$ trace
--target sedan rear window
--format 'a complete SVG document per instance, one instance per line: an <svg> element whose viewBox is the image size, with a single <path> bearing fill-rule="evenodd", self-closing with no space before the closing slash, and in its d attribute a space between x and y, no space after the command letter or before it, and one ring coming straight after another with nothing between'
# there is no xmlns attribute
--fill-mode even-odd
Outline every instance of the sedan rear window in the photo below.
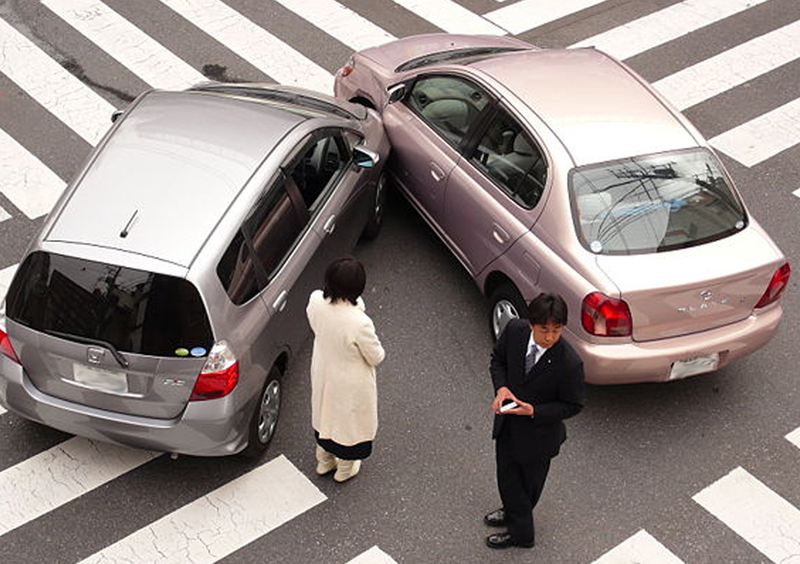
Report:
<svg viewBox="0 0 800 564"><path fill-rule="evenodd" d="M9 319L36 330L80 342L90 339L107 342L120 351L143 355L165 356L184 355L205 356L213 343L213 337L206 311L196 287L186 280L176 277L49 253L37 251L30 254L22 264L8 292L6 308Z"/></svg>
<svg viewBox="0 0 800 564"><path fill-rule="evenodd" d="M738 196L728 183L716 158L708 151L701 149L638 157L575 169L570 173L570 196L577 233L583 245L595 254L637 254L659 252L689 247L721 239L746 227L747 217Z"/></svg>

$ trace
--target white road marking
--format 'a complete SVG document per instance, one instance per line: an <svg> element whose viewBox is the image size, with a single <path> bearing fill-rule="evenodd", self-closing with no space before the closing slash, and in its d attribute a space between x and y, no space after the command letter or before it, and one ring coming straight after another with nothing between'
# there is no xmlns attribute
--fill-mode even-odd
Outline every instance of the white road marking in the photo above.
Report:
<svg viewBox="0 0 800 564"><path fill-rule="evenodd" d="M65 183L43 163L4 131L0 129L0 173L3 194L21 211L28 217L32 219L48 213L64 189Z"/></svg>
<svg viewBox="0 0 800 564"><path fill-rule="evenodd" d="M161 453L127 448L75 437L0 472L0 536L46 513L75 499L157 457Z"/></svg>
<svg viewBox="0 0 800 564"><path fill-rule="evenodd" d="M580 47L593 46L620 59L626 59L748 9L768 0L685 0L678 3L574 44L569 47Z"/></svg>
<svg viewBox="0 0 800 564"><path fill-rule="evenodd" d="M147 83L153 87L182 90L199 82L207 80L203 75L99 0L42 0L42 3L95 44Z"/></svg>
<svg viewBox="0 0 800 564"><path fill-rule="evenodd" d="M800 428L798 428L786 435L786 439L793 443L796 447L800 448ZM794 191L793 194L798 197L800 197L800 189Z"/></svg>
<svg viewBox="0 0 800 564"><path fill-rule="evenodd" d="M498 27L489 21L451 0L393 0L393 1L448 33L506 35L506 28Z"/></svg>
<svg viewBox="0 0 800 564"><path fill-rule="evenodd" d="M757 549L772 562L786 564L800 564L800 511L741 467L738 467L694 496L694 500Z"/></svg>
<svg viewBox="0 0 800 564"><path fill-rule="evenodd" d="M744 123L709 140L713 146L748 167L754 166L797 144L800 140L800 97L765 114Z"/></svg>
<svg viewBox="0 0 800 564"><path fill-rule="evenodd" d="M288 459L282 455L273 460L203 496L84 560L80 564L97 563L107 564L136 562L180 564L207 564L214 563L327 499Z"/></svg>
<svg viewBox="0 0 800 564"><path fill-rule="evenodd" d="M487 13L483 16L513 34L518 34L556 20L601 3L606 0L523 0Z"/></svg>
<svg viewBox="0 0 800 564"><path fill-rule="evenodd" d="M353 11L334 0L276 0L282 5L349 47L357 51L395 40L394 36Z"/></svg>
<svg viewBox="0 0 800 564"><path fill-rule="evenodd" d="M373 547L348 562L347 564L397 564L396 561L376 546Z"/></svg>
<svg viewBox="0 0 800 564"><path fill-rule="evenodd" d="M753 79L800 57L800 20L753 39L666 77L654 83L655 87L680 109L688 108Z"/></svg>
<svg viewBox="0 0 800 564"><path fill-rule="evenodd" d="M110 115L117 109L106 101L60 65L0 17L0 71L49 111L89 143L95 145L111 125Z"/></svg>
<svg viewBox="0 0 800 564"><path fill-rule="evenodd" d="M643 529L642 529L592 563L593 564L684 564L681 560Z"/></svg>
<svg viewBox="0 0 800 564"><path fill-rule="evenodd" d="M0 208L0 222L2 222L6 220L11 218L11 216L6 210L1 207ZM3 156L0 152L0 158L1 160Z"/></svg>
<svg viewBox="0 0 800 564"><path fill-rule="evenodd" d="M17 268L19 264L15 264L0 270L0 303L3 303L7 292Z"/></svg>
<svg viewBox="0 0 800 564"><path fill-rule="evenodd" d="M330 93L333 88L333 75L226 4L218 0L159 0L164 4L192 23L206 33L280 83L304 87Z"/></svg>

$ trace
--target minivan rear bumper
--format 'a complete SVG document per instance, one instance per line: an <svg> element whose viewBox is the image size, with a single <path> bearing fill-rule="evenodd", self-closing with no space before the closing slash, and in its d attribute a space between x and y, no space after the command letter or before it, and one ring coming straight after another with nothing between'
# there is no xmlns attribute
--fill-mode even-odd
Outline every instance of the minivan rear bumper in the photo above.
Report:
<svg viewBox="0 0 800 564"><path fill-rule="evenodd" d="M132 416L81 405L45 394L38 390L27 376L21 366L0 355L0 403L10 411L23 417L69 433L92 439L145 449L199 456L223 456L235 454L246 447L248 423L246 411L238 408L235 391L224 398L190 403L179 417L169 420Z"/></svg>
<svg viewBox="0 0 800 564"><path fill-rule="evenodd" d="M669 381L671 369L674 362L714 353L719 353L718 369L761 348L773 337L779 326L783 310L777 303L738 322L717 328L687 335L644 342L628 342L617 344L590 343L572 335L568 335L568 341L582 358L587 382L594 384L613 384Z"/></svg>

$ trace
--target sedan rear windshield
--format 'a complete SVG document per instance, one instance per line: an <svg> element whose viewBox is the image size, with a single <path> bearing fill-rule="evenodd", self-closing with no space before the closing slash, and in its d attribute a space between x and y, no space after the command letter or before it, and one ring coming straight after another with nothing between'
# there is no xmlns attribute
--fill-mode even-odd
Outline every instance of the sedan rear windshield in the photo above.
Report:
<svg viewBox="0 0 800 564"><path fill-rule="evenodd" d="M119 351L156 356L205 356L214 342L206 311L196 287L186 280L176 277L54 254L37 251L30 254L22 264L8 292L6 310L10 319L35 330L82 342L91 339L108 343Z"/></svg>
<svg viewBox="0 0 800 564"><path fill-rule="evenodd" d="M738 232L746 226L747 218L742 203L726 179L716 158L707 150L701 149L632 158L575 169L570 173L570 196L576 230L583 245L595 254L636 254L660 252L689 247L717 240Z"/></svg>

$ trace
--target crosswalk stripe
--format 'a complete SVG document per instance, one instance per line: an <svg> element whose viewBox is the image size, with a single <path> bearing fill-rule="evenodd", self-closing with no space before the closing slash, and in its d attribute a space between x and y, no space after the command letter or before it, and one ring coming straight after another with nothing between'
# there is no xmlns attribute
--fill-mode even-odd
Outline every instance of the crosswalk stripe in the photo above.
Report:
<svg viewBox="0 0 800 564"><path fill-rule="evenodd" d="M300 86L325 92L333 92L333 75L229 6L219 0L159 0L164 4L278 82L289 85Z"/></svg>
<svg viewBox="0 0 800 564"><path fill-rule="evenodd" d="M683 564L683 561L676 556L646 531L642 529L593 562L592 564Z"/></svg>
<svg viewBox="0 0 800 564"><path fill-rule="evenodd" d="M19 265L15 264L0 270L0 303L3 303L7 292L12 280L18 266Z"/></svg>
<svg viewBox="0 0 800 564"><path fill-rule="evenodd" d="M798 428L786 435L786 439L793 443L796 447L800 448L800 428ZM792 193L800 198L800 189L799 189Z"/></svg>
<svg viewBox="0 0 800 564"><path fill-rule="evenodd" d="M350 561L346 564L397 564L395 560L388 555L377 546L374 546Z"/></svg>
<svg viewBox="0 0 800 564"><path fill-rule="evenodd" d="M800 551L800 511L741 467L737 467L727 475L721 478L694 496L695 501L761 552L765 556L774 563L798 562Z"/></svg>
<svg viewBox="0 0 800 564"><path fill-rule="evenodd" d="M0 71L24 90L40 104L92 145L96 144L111 124L109 117L115 108L56 62L0 17L0 51L3 55L0 59Z"/></svg>
<svg viewBox="0 0 800 564"><path fill-rule="evenodd" d="M52 510L69 502L157 457L161 453L127 448L75 437L0 472L0 536Z"/></svg>
<svg viewBox="0 0 800 564"><path fill-rule="evenodd" d="M11 218L11 216L6 210L1 207L0 208L0 222L2 222L6 220ZM0 154L0 159L2 159L4 155Z"/></svg>
<svg viewBox="0 0 800 564"><path fill-rule="evenodd" d="M360 15L334 0L275 0L285 7L311 23L344 44L357 51L395 40L394 36Z"/></svg>
<svg viewBox="0 0 800 564"><path fill-rule="evenodd" d="M303 475L284 455L275 459L199 498L84 560L80 564L106 564L134 562L181 564L209 564L217 561L326 500L326 496Z"/></svg>
<svg viewBox="0 0 800 564"><path fill-rule="evenodd" d="M585 9L601 3L606 0L522 0L516 3L496 9L485 14L484 17L513 34L519 34Z"/></svg>
<svg viewBox="0 0 800 564"><path fill-rule="evenodd" d="M449 33L505 35L506 30L493 24L493 23L451 0L393 0L394 2L420 17L425 19L437 27Z"/></svg>
<svg viewBox="0 0 800 564"><path fill-rule="evenodd" d="M636 20L583 40L570 46L575 47L593 46L620 59L626 59L673 40L769 0L685 0Z"/></svg>
<svg viewBox="0 0 800 564"><path fill-rule="evenodd" d="M3 185L3 194L21 211L29 218L34 219L49 212L66 185L57 175L37 158L4 131L0 128L0 175Z"/></svg>
<svg viewBox="0 0 800 564"><path fill-rule="evenodd" d="M754 166L797 144L800 140L800 97L773 110L710 139L710 143L716 148L748 167Z"/></svg>
<svg viewBox="0 0 800 564"><path fill-rule="evenodd" d="M688 108L744 83L794 60L800 57L800 20L753 39L696 64L681 70L654 83L655 87L672 102L682 109Z"/></svg>
<svg viewBox="0 0 800 564"><path fill-rule="evenodd" d="M203 75L99 0L41 0L43 4L69 24L147 83L154 87L174 89L184 89L206 79Z"/></svg>

